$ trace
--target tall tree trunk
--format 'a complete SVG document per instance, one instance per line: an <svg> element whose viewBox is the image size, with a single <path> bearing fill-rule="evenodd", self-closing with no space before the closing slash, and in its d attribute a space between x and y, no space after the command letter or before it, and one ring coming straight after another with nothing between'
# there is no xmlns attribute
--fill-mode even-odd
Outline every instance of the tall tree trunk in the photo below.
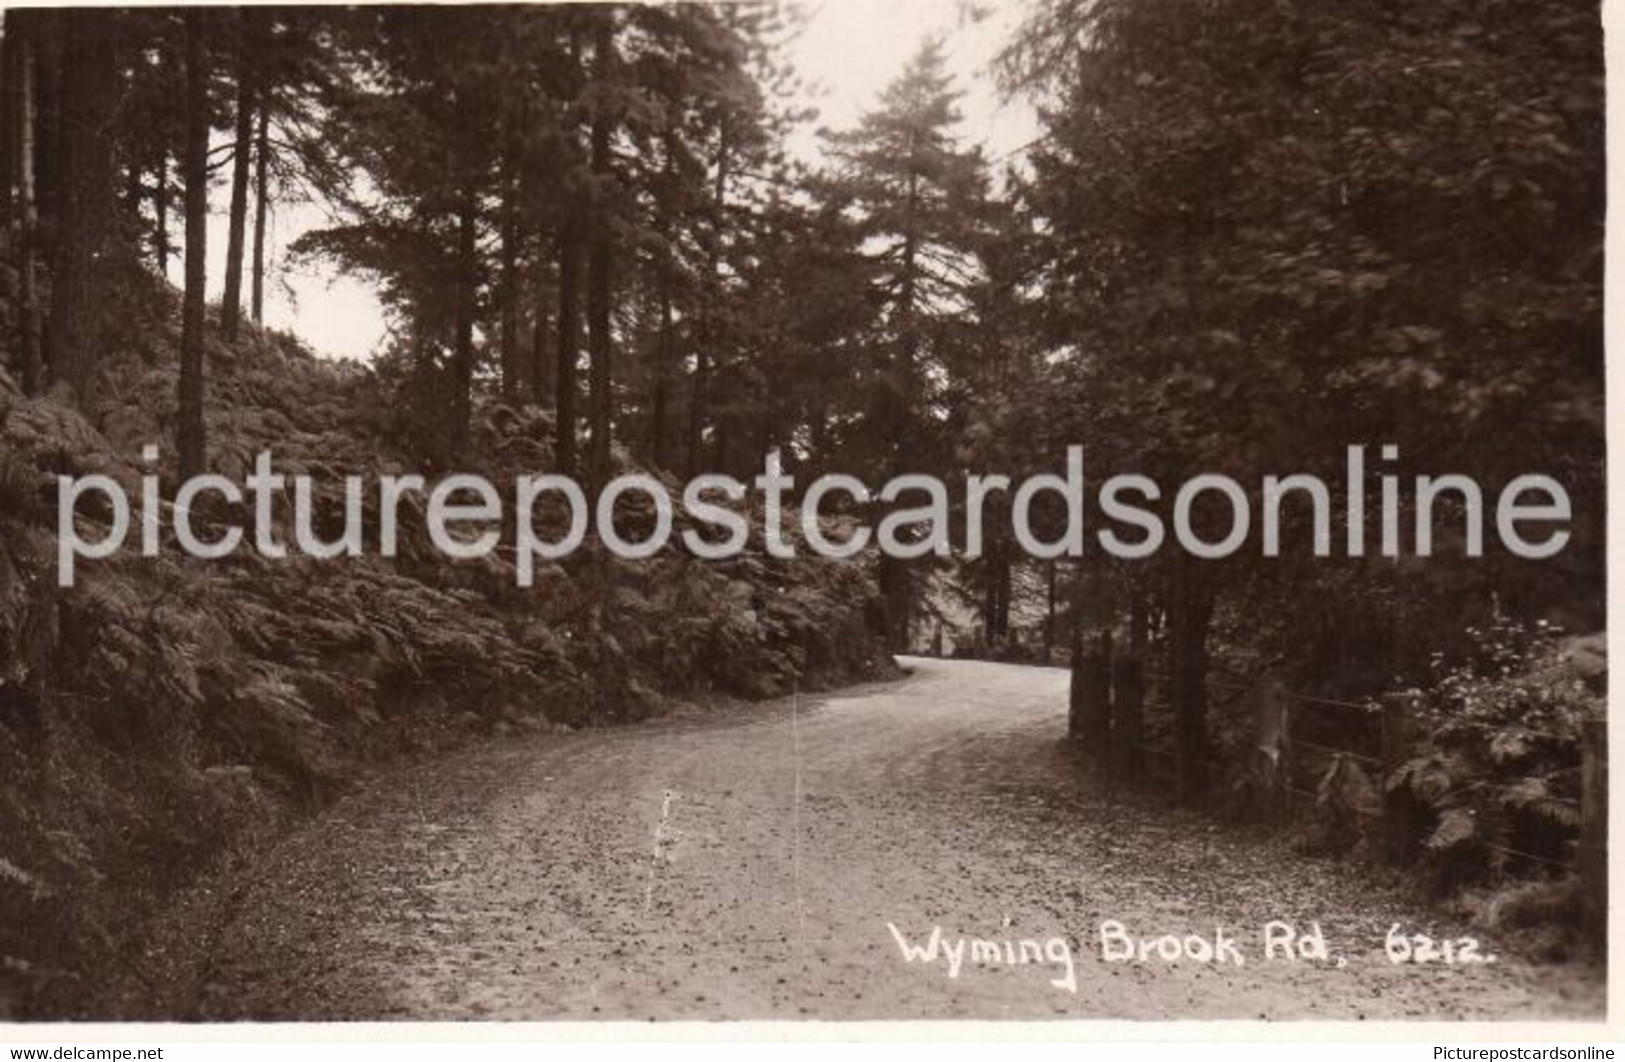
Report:
<svg viewBox="0 0 1625 1062"><path fill-rule="evenodd" d="M695 350L695 369L692 377L688 428L687 467L691 478L702 472L704 433L709 417L711 361L708 341L702 340Z"/></svg>
<svg viewBox="0 0 1625 1062"><path fill-rule="evenodd" d="M673 350L674 314L669 267L663 267L660 298L660 329L657 341L654 391L651 404L650 449L652 465L662 469L669 467L669 456L667 452L671 365Z"/></svg>
<svg viewBox="0 0 1625 1062"><path fill-rule="evenodd" d="M589 475L596 488L606 483L610 464L613 407L612 392L612 362L611 249L607 232L595 232L588 267L588 315L590 370L590 432Z"/></svg>
<svg viewBox="0 0 1625 1062"><path fill-rule="evenodd" d="M997 642L997 584L995 576L995 563L990 548L985 561L982 609L982 640L986 644L981 648L990 649Z"/></svg>
<svg viewBox="0 0 1625 1062"><path fill-rule="evenodd" d="M264 287L266 260L266 233L269 196L268 186L269 160L269 95L262 92L260 96L255 151L255 213L252 256L251 297L251 316L256 323L263 323Z"/></svg>
<svg viewBox="0 0 1625 1062"><path fill-rule="evenodd" d="M711 460L711 470L721 473L729 473L732 467L734 417L725 414L716 419L714 438Z"/></svg>
<svg viewBox="0 0 1625 1062"><path fill-rule="evenodd" d="M241 313L241 296L251 158L254 136L255 79L252 70L253 32L249 13L241 12L238 30L237 91L232 181L221 322L222 331L226 341L236 341Z"/></svg>
<svg viewBox="0 0 1625 1062"><path fill-rule="evenodd" d="M167 281L171 247L169 232L170 187L169 183L171 132L167 122L160 122L153 132L156 154L153 166L155 175L154 200L154 253L160 275ZM173 83L174 51L167 39L158 42L156 75L166 84Z"/></svg>
<svg viewBox="0 0 1625 1062"><path fill-rule="evenodd" d="M555 457L559 469L567 474L577 471L578 374L581 330L579 305L582 237L578 211L572 210L562 227L559 239L558 296L558 332L555 389L556 428Z"/></svg>
<svg viewBox="0 0 1625 1062"><path fill-rule="evenodd" d="M141 140L132 138L124 153L125 176L126 180L123 207L129 232L134 234L139 247L141 228L141 211L145 196L146 158ZM146 73L145 64L139 46L132 48L127 46L125 51L134 51L133 55L121 59L120 82L119 90L123 99L132 98Z"/></svg>
<svg viewBox="0 0 1625 1062"><path fill-rule="evenodd" d="M710 415L710 376L712 364L712 345L715 341L715 296L718 283L731 156L730 132L731 124L725 113L719 124L712 207L715 224L709 256L705 288L701 304L701 315L689 413L687 469L690 478L701 472L704 431Z"/></svg>
<svg viewBox="0 0 1625 1062"><path fill-rule="evenodd" d="M878 573L879 590L886 600L887 632L887 647L890 652L907 652L909 645L913 595L909 568L903 560L882 552L879 556Z"/></svg>
<svg viewBox="0 0 1625 1062"><path fill-rule="evenodd" d="M1003 526L999 508L994 508L991 515L995 528L988 539L983 569L984 575L983 627L989 647L1002 643L1007 633L1008 623L1009 566L1008 561L1009 545L999 528Z"/></svg>
<svg viewBox="0 0 1625 1062"><path fill-rule="evenodd" d="M18 164L20 231L20 302L19 373L24 392L31 395L37 393L41 374L41 312L38 295L36 266L38 218L35 185L36 160L35 137L37 126L33 25L18 33L14 42L18 72L17 84ZM14 11L11 20L19 20Z"/></svg>
<svg viewBox="0 0 1625 1062"><path fill-rule="evenodd" d="M827 467L826 460L831 447L829 416L815 403L808 409L809 429L809 445L808 464L813 471L813 479Z"/></svg>
<svg viewBox="0 0 1625 1062"><path fill-rule="evenodd" d="M92 398L95 364L102 342L112 233L117 212L117 181L111 126L118 97L118 74L114 44L116 14L78 8L63 14L64 62L74 73L64 84L61 111L60 170L63 184L59 191L53 259L49 353L52 379L67 386L82 403Z"/></svg>
<svg viewBox="0 0 1625 1062"><path fill-rule="evenodd" d="M757 379L754 413L758 454L767 454L778 448L781 437L788 440L791 436L787 429L787 414L781 410L783 403L782 390L776 382L764 374Z"/></svg>
<svg viewBox="0 0 1625 1062"><path fill-rule="evenodd" d="M1050 662L1053 653L1055 638L1055 629L1057 614L1057 561L1052 558L1046 561L1046 613L1044 629L1044 658L1046 664Z"/></svg>
<svg viewBox="0 0 1625 1062"><path fill-rule="evenodd" d="M1080 638L1075 644L1082 647L1082 659L1074 659L1072 681L1077 690L1074 700L1078 713L1074 735L1082 744L1082 750L1088 762L1095 767L1103 767L1109 762L1113 735L1111 688L1113 646L1111 629L1109 623L1097 632L1095 638L1087 640Z"/></svg>
<svg viewBox="0 0 1625 1062"><path fill-rule="evenodd" d="M1200 800L1207 790L1210 751L1206 723L1207 700L1206 693L1207 638L1214 607L1212 592L1206 585L1194 560L1179 557L1169 572L1168 605L1170 668L1172 675L1172 697L1175 720L1175 744L1178 799L1190 805Z"/></svg>
<svg viewBox="0 0 1625 1062"><path fill-rule="evenodd" d="M918 204L918 178L911 173L907 190L897 309L898 339L879 399L879 415L884 442L885 479L901 474L902 456L907 447L906 430L913 389L915 330L915 312L918 242L913 231ZM881 552L878 556L878 580L882 593L887 595L887 614L891 624L889 640L892 652L905 651L908 645L913 596L909 565L905 560ZM997 579L1005 579L1006 573L996 565L994 574ZM993 624L1002 623L1002 619L995 615Z"/></svg>
<svg viewBox="0 0 1625 1062"><path fill-rule="evenodd" d="M139 232L139 225L141 205L145 195L143 163L137 158L133 157L126 162L125 177L125 187L122 205L132 231Z"/></svg>
<svg viewBox="0 0 1625 1062"><path fill-rule="evenodd" d="M1117 751L1116 761L1121 774L1130 779L1143 775L1145 763L1144 731L1145 666L1148 624L1148 612L1142 587L1136 585L1131 593L1128 623L1128 650L1116 659L1113 666L1113 743Z"/></svg>
<svg viewBox="0 0 1625 1062"><path fill-rule="evenodd" d="M477 253L478 191L471 180L465 188L459 218L459 245L458 254L462 275L460 279L464 287L458 307L453 362L453 419L451 444L454 454L466 453L470 438L472 414L472 383L474 367L473 335L478 301L478 260Z"/></svg>
<svg viewBox="0 0 1625 1062"><path fill-rule="evenodd" d="M517 168L510 159L505 162L502 206L501 257L500 356L502 373L501 386L504 399L511 403L518 402L526 392L525 367L519 346L520 316L519 305L521 285L519 263L519 247L522 237L519 219L519 202L520 188Z"/></svg>
<svg viewBox="0 0 1625 1062"><path fill-rule="evenodd" d="M612 262L611 223L608 206L604 201L610 173L609 153L611 130L609 117L601 112L594 119L591 132L591 167L598 182L588 265L587 307L590 365L590 423L589 478L595 489L607 482L610 463L612 419ZM600 34L599 67L608 63L608 30Z"/></svg>
<svg viewBox="0 0 1625 1062"><path fill-rule="evenodd" d="M548 257L539 252L537 258L533 307L532 362L529 374L533 402L544 408L553 408L556 398L553 384L554 366L550 363L548 338L551 321L549 306L552 289L548 275Z"/></svg>
<svg viewBox="0 0 1625 1062"><path fill-rule="evenodd" d="M204 352L208 159L209 116L206 11L195 7L185 12L186 62L186 128L183 173L185 188L185 251L181 359L178 393L177 453L179 475L182 481L202 473L206 466L206 440L204 418Z"/></svg>
<svg viewBox="0 0 1625 1062"><path fill-rule="evenodd" d="M60 157L63 20L67 15L63 10L41 9L30 13L31 52L34 58L35 128L34 132L36 209L46 222L39 233L42 255L47 255L54 246L54 233L61 179Z"/></svg>
<svg viewBox="0 0 1625 1062"><path fill-rule="evenodd" d="M995 578L997 613L997 631L1001 642L1007 640L1009 632L1009 616L1012 587L1012 549L1010 540L1002 535L995 540L996 554Z"/></svg>
<svg viewBox="0 0 1625 1062"><path fill-rule="evenodd" d="M0 231L9 230L14 214L18 145L16 132L19 89L17 70L18 39L22 20L14 10L9 14L0 11L4 32L0 36Z"/></svg>
<svg viewBox="0 0 1625 1062"><path fill-rule="evenodd" d="M168 176L169 166L168 147L160 146L155 164L155 177L154 200L155 215L153 239L156 259L160 275L167 279L170 248L168 229L168 209L169 195Z"/></svg>
<svg viewBox="0 0 1625 1062"><path fill-rule="evenodd" d="M652 464L661 469L670 467L667 449L671 375L675 325L673 298L674 274L671 207L664 194L659 197L657 233L662 247L657 267L657 296L659 304L659 330L656 339L653 391L651 401L648 453ZM676 179L674 131L668 126L663 142L662 182L668 189Z"/></svg>

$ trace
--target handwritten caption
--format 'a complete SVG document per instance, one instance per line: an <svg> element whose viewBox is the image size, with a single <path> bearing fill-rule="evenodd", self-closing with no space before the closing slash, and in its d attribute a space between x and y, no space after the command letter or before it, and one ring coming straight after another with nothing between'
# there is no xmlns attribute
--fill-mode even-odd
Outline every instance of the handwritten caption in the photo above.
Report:
<svg viewBox="0 0 1625 1062"><path fill-rule="evenodd" d="M1096 958L1110 964L1158 964L1195 963L1243 968L1251 962L1346 968L1350 960L1330 945L1319 921L1303 925L1273 919L1252 933L1242 933L1216 925L1211 932L1138 935L1120 920L1101 920L1091 938ZM1050 968L1052 987L1077 993L1077 958L1083 947L1064 935L1036 938L951 936L935 925L924 938L912 937L892 922L886 925L906 964L941 965L950 980L974 969L1036 965ZM1390 964L1469 966L1496 962L1475 937L1439 938L1394 924L1382 940L1380 953Z"/></svg>

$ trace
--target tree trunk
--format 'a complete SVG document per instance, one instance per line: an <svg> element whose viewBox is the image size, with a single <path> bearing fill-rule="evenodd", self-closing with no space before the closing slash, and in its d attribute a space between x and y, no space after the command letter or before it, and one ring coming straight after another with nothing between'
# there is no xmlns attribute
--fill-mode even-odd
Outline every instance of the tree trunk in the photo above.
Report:
<svg viewBox="0 0 1625 1062"><path fill-rule="evenodd" d="M1053 558L1046 561L1046 615L1044 629L1044 658L1046 665L1051 661L1054 647L1057 612L1057 562Z"/></svg>
<svg viewBox="0 0 1625 1062"><path fill-rule="evenodd" d="M999 641L1007 641L1011 635L1011 542L1002 536L993 543L998 547L993 583L996 594L994 601L998 602L998 615Z"/></svg>
<svg viewBox="0 0 1625 1062"><path fill-rule="evenodd" d="M987 641L990 648L1003 642L1008 633L1008 607L1010 588L1009 542L996 530L988 541L983 568L984 580L983 623Z"/></svg>
<svg viewBox="0 0 1625 1062"><path fill-rule="evenodd" d="M612 419L612 264L611 211L607 199L612 176L610 154L613 120L601 102L593 115L590 134L590 166L595 179L592 219L593 228L589 254L587 303L590 367L590 426L589 479L596 489L607 482L610 463ZM595 46L594 77L608 83L616 75L612 19L606 14L598 25Z"/></svg>
<svg viewBox="0 0 1625 1062"><path fill-rule="evenodd" d="M701 473L704 430L710 415L710 373L712 361L711 344L715 343L715 290L720 281L721 246L727 200L730 160L730 123L725 113L719 125L712 207L715 223L709 257L705 291L702 299L701 316L689 413L687 467L690 478Z"/></svg>
<svg viewBox="0 0 1625 1062"><path fill-rule="evenodd" d="M1206 694L1207 638L1214 607L1213 595L1196 569L1197 562L1181 558L1169 573L1168 611L1177 776L1177 792L1180 802L1194 805L1206 793L1210 752L1206 722L1207 699Z"/></svg>
<svg viewBox="0 0 1625 1062"><path fill-rule="evenodd" d="M31 52L34 58L35 129L34 134L36 211L47 223L38 232L42 255L46 255L54 245L55 221L59 210L61 109L63 21L67 14L62 10L41 9L30 12Z"/></svg>
<svg viewBox="0 0 1625 1062"><path fill-rule="evenodd" d="M601 223L593 239L588 269L588 314L590 369L590 434L589 473L593 484L600 488L606 481L609 472L612 423L612 373L611 252L608 234Z"/></svg>
<svg viewBox="0 0 1625 1062"><path fill-rule="evenodd" d="M783 389L765 373L757 378L754 412L757 452L765 455L779 449L781 437L787 440L792 436L786 429L791 413L783 410Z"/></svg>
<svg viewBox="0 0 1625 1062"><path fill-rule="evenodd" d="M711 469L717 472L726 474L732 469L733 437L734 419L731 415L725 414L716 420L711 461Z"/></svg>
<svg viewBox="0 0 1625 1062"><path fill-rule="evenodd" d="M169 186L171 131L166 123L159 123L153 133L156 151L154 165L154 254L160 275L167 283L170 252L168 209L170 201ZM161 77L166 84L173 81L174 53L167 41L159 41L156 76Z"/></svg>
<svg viewBox="0 0 1625 1062"><path fill-rule="evenodd" d="M221 314L222 333L227 341L236 341L241 313L241 297L251 156L254 138L253 120L255 92L254 77L251 71L251 29L247 22L249 14L241 13L244 24L239 26L236 116L228 236Z"/></svg>
<svg viewBox="0 0 1625 1062"><path fill-rule="evenodd" d="M125 173L125 192L123 206L128 231L137 234L136 242L139 247L141 227L141 211L145 196L145 183L147 159L143 151L144 143L141 138L131 138L131 143L124 149L123 158ZM119 75L121 99L127 100L133 97L147 72L146 65L140 46L127 44L121 50Z"/></svg>
<svg viewBox="0 0 1625 1062"><path fill-rule="evenodd" d="M154 249L160 275L167 280L170 247L168 233L168 148L161 145L155 165L155 177L154 200L155 211L154 234Z"/></svg>
<svg viewBox="0 0 1625 1062"><path fill-rule="evenodd" d="M660 330L657 342L654 392L651 405L650 444L651 463L657 468L666 469L670 464L668 449L671 362L673 351L674 315L669 266L663 270L660 303Z"/></svg>
<svg viewBox="0 0 1625 1062"><path fill-rule="evenodd" d="M1087 699L1083 679L1085 652L1085 642L1083 626L1076 608L1072 614L1069 635L1069 657L1068 718L1067 738L1069 742L1081 743L1084 737Z"/></svg>
<svg viewBox="0 0 1625 1062"><path fill-rule="evenodd" d="M912 605L912 589L910 572L906 562L883 552L879 554L878 579L880 592L886 601L886 613L888 621L887 647L890 652L907 652L909 645Z"/></svg>
<svg viewBox="0 0 1625 1062"><path fill-rule="evenodd" d="M1085 649L1081 660L1074 668L1072 681L1081 685L1079 701L1080 729L1084 755L1091 764L1101 767L1108 763L1112 744L1113 707L1111 697L1113 647L1111 630L1109 625L1100 631L1093 645Z"/></svg>
<svg viewBox="0 0 1625 1062"><path fill-rule="evenodd" d="M258 112L258 126L255 150L255 212L252 257L251 298L251 316L256 323L263 323L264 284L266 261L266 234L269 194L267 185L269 165L269 98L262 92Z"/></svg>
<svg viewBox="0 0 1625 1062"><path fill-rule="evenodd" d="M669 468L667 444L675 321L673 301L674 273L671 227L671 210L665 197L660 195L657 234L662 245L657 267L658 273L659 328L655 348L654 383L651 404L648 451L651 463L657 468ZM668 127L663 143L664 153L662 180L668 187L676 180L674 132Z"/></svg>
<svg viewBox="0 0 1625 1062"><path fill-rule="evenodd" d="M581 263L581 228L577 213L573 211L562 227L559 239L558 295L559 299L556 383L556 425L555 458L560 470L568 474L577 471L577 410L580 339L579 298Z"/></svg>
<svg viewBox="0 0 1625 1062"><path fill-rule="evenodd" d="M31 32L22 32L15 39L18 96L17 115L20 234L20 303L19 372L24 393L32 395L37 392L41 374L41 314L37 286L37 239L38 219L35 189L35 132L37 127L34 44Z"/></svg>
<svg viewBox="0 0 1625 1062"><path fill-rule="evenodd" d="M204 353L206 250L209 115L206 25L207 12L193 7L185 12L186 46L186 132L183 171L185 186L185 253L181 356L178 397L177 447L179 476L182 481L202 473L206 466L206 440L204 420Z"/></svg>
<svg viewBox="0 0 1625 1062"><path fill-rule="evenodd" d="M549 298L551 290L547 274L547 255L538 253L536 267L532 348L531 355L532 362L529 374L533 402L545 408L552 407L556 399L552 383L553 368L549 360L548 336L551 320L549 310Z"/></svg>
<svg viewBox="0 0 1625 1062"><path fill-rule="evenodd" d="M117 176L110 130L118 97L118 75L114 42L114 15L80 8L63 13L64 62L74 73L65 81L61 104L60 187L53 259L49 354L52 379L67 386L81 403L92 398L95 365L102 343L111 246L109 241L117 214Z"/></svg>
<svg viewBox="0 0 1625 1062"><path fill-rule="evenodd" d="M1119 772L1131 780L1144 774L1144 659L1131 647L1129 653L1118 657L1113 664L1113 740Z"/></svg>
<svg viewBox="0 0 1625 1062"><path fill-rule="evenodd" d="M695 367L692 380L688 429L687 467L690 478L702 472L704 430L709 417L710 365L710 354L707 342L703 341L695 350Z"/></svg>
<svg viewBox="0 0 1625 1062"><path fill-rule="evenodd" d="M831 435L829 419L824 410L812 407L809 411L809 445L808 464L815 472L812 478L816 478L816 472L821 472L826 468L825 462L831 448Z"/></svg>
<svg viewBox="0 0 1625 1062"><path fill-rule="evenodd" d="M519 304L520 292L519 247L522 236L519 221L519 202L520 188L517 168L509 159L504 165L500 259L501 265L500 344L501 388L504 401L516 404L527 391L524 362L519 345Z"/></svg>
<svg viewBox="0 0 1625 1062"><path fill-rule="evenodd" d="M139 230L140 211L145 192L143 166L139 159L133 157L126 162L125 175L125 188L122 205L128 222L135 232Z"/></svg>
<svg viewBox="0 0 1625 1062"><path fill-rule="evenodd" d="M472 413L472 383L474 367L473 335L478 301L478 261L477 252L478 192L471 181L464 191L459 218L459 259L464 289L458 306L452 368L453 372L453 398L451 446L454 454L466 453L470 438Z"/></svg>
<svg viewBox="0 0 1625 1062"><path fill-rule="evenodd" d="M21 21L15 11L8 15L0 11L4 32L0 34L0 231L9 231L14 215L18 146L16 129L19 93L16 57L18 50L17 42Z"/></svg>
<svg viewBox="0 0 1625 1062"><path fill-rule="evenodd" d="M913 389L915 329L914 318L917 276L917 242L913 230L918 200L918 178L911 173L907 193L897 307L898 340L879 397L878 413L884 445L884 479L901 474L902 456L908 445L907 429ZM879 580L882 592L888 595L887 612L891 622L891 647L894 652L906 649L912 609L911 580L907 561L881 553L879 560ZM1002 622L1002 605L991 621L990 640L996 636L996 629ZM995 579L1003 580L1006 576L1001 565L995 564Z"/></svg>

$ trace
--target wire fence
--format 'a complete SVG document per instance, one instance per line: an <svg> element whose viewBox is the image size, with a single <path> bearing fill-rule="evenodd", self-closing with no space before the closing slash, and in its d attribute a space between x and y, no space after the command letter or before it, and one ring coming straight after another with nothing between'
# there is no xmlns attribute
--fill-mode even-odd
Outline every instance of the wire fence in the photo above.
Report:
<svg viewBox="0 0 1625 1062"><path fill-rule="evenodd" d="M1305 798L1317 805L1327 798L1322 792L1298 784L1293 772L1301 772L1308 762L1297 753L1307 751L1323 758L1320 768L1309 772L1324 777L1328 769L1324 761L1340 758L1376 769L1380 791L1391 766L1384 758L1348 745L1339 746L1303 737L1298 722L1303 709L1340 711L1373 729L1365 735L1386 751L1389 743L1388 713L1376 699L1362 702L1284 691L1283 743L1290 752L1277 785L1290 810L1293 797ZM1220 773L1240 766L1235 762L1208 755L1188 755L1182 758L1179 751L1141 741L1126 741L1120 746L1178 766L1183 762ZM1580 734L1563 734L1537 727L1497 725L1473 720L1451 719L1448 725L1569 743L1579 742ZM1582 859L1563 859L1480 838L1479 845L1485 850L1566 871L1579 869ZM1504 799L1515 791L1517 785L1483 780L1454 789L1444 797L1456 797L1468 791L1489 791L1490 799ZM1163 700L1172 676L1162 669L1144 669L1146 701ZM1241 695L1253 692L1259 684L1207 676L1204 686ZM1539 800L1584 811L1583 800L1546 792Z"/></svg>

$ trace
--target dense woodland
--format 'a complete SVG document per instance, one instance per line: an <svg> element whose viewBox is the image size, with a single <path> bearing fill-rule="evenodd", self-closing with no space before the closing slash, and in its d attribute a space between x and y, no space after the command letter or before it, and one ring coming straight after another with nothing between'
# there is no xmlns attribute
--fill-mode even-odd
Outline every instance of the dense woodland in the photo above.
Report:
<svg viewBox="0 0 1625 1062"><path fill-rule="evenodd" d="M298 238L294 259L333 264L375 282L393 330L354 390L365 440L434 469L481 465L502 442L487 418L508 410L538 471L564 470L597 484L627 465L680 477L718 470L748 479L775 448L798 478L836 470L876 483L896 473L1053 472L1076 443L1099 474L1136 470L1168 483L1204 470L1256 485L1264 473L1341 472L1346 444L1398 443L1401 471L1469 473L1488 485L1531 470L1557 475L1575 498L1575 542L1557 559L1321 560L1288 548L1280 558L1031 561L997 538L981 558L869 562L852 604L878 593L891 649L926 646L949 600L975 615L970 651L1020 658L1071 652L1143 660L1164 679L1180 794L1193 801L1214 784L1206 766L1228 741L1209 679L1282 673L1294 689L1356 699L1407 686L1422 689L1440 735L1456 717L1504 728L1531 717L1571 738L1601 691L1549 669L1603 623L1603 79L1599 9L1585 0L1291 3L1273 0L1034 0L993 75L1040 106L1042 134L1018 153L994 160L957 139L956 87L939 44L926 44L854 128L821 131L817 161L790 153L787 138L811 121L784 47L802 15L791 5L8 9L4 19L0 156L9 282L4 359L17 402L55 402L103 432L129 388L131 334L175 256L184 262L178 342L161 365L170 393L143 387L165 436L166 479L222 465L220 351L251 340L275 274L266 249L267 217L288 203L320 203L332 223ZM1517 778L1528 806L1573 787L1573 740L1509 750L1442 739L1410 778L1435 798L1467 774ZM224 203L230 218L224 298L205 304L205 217Z"/></svg>

